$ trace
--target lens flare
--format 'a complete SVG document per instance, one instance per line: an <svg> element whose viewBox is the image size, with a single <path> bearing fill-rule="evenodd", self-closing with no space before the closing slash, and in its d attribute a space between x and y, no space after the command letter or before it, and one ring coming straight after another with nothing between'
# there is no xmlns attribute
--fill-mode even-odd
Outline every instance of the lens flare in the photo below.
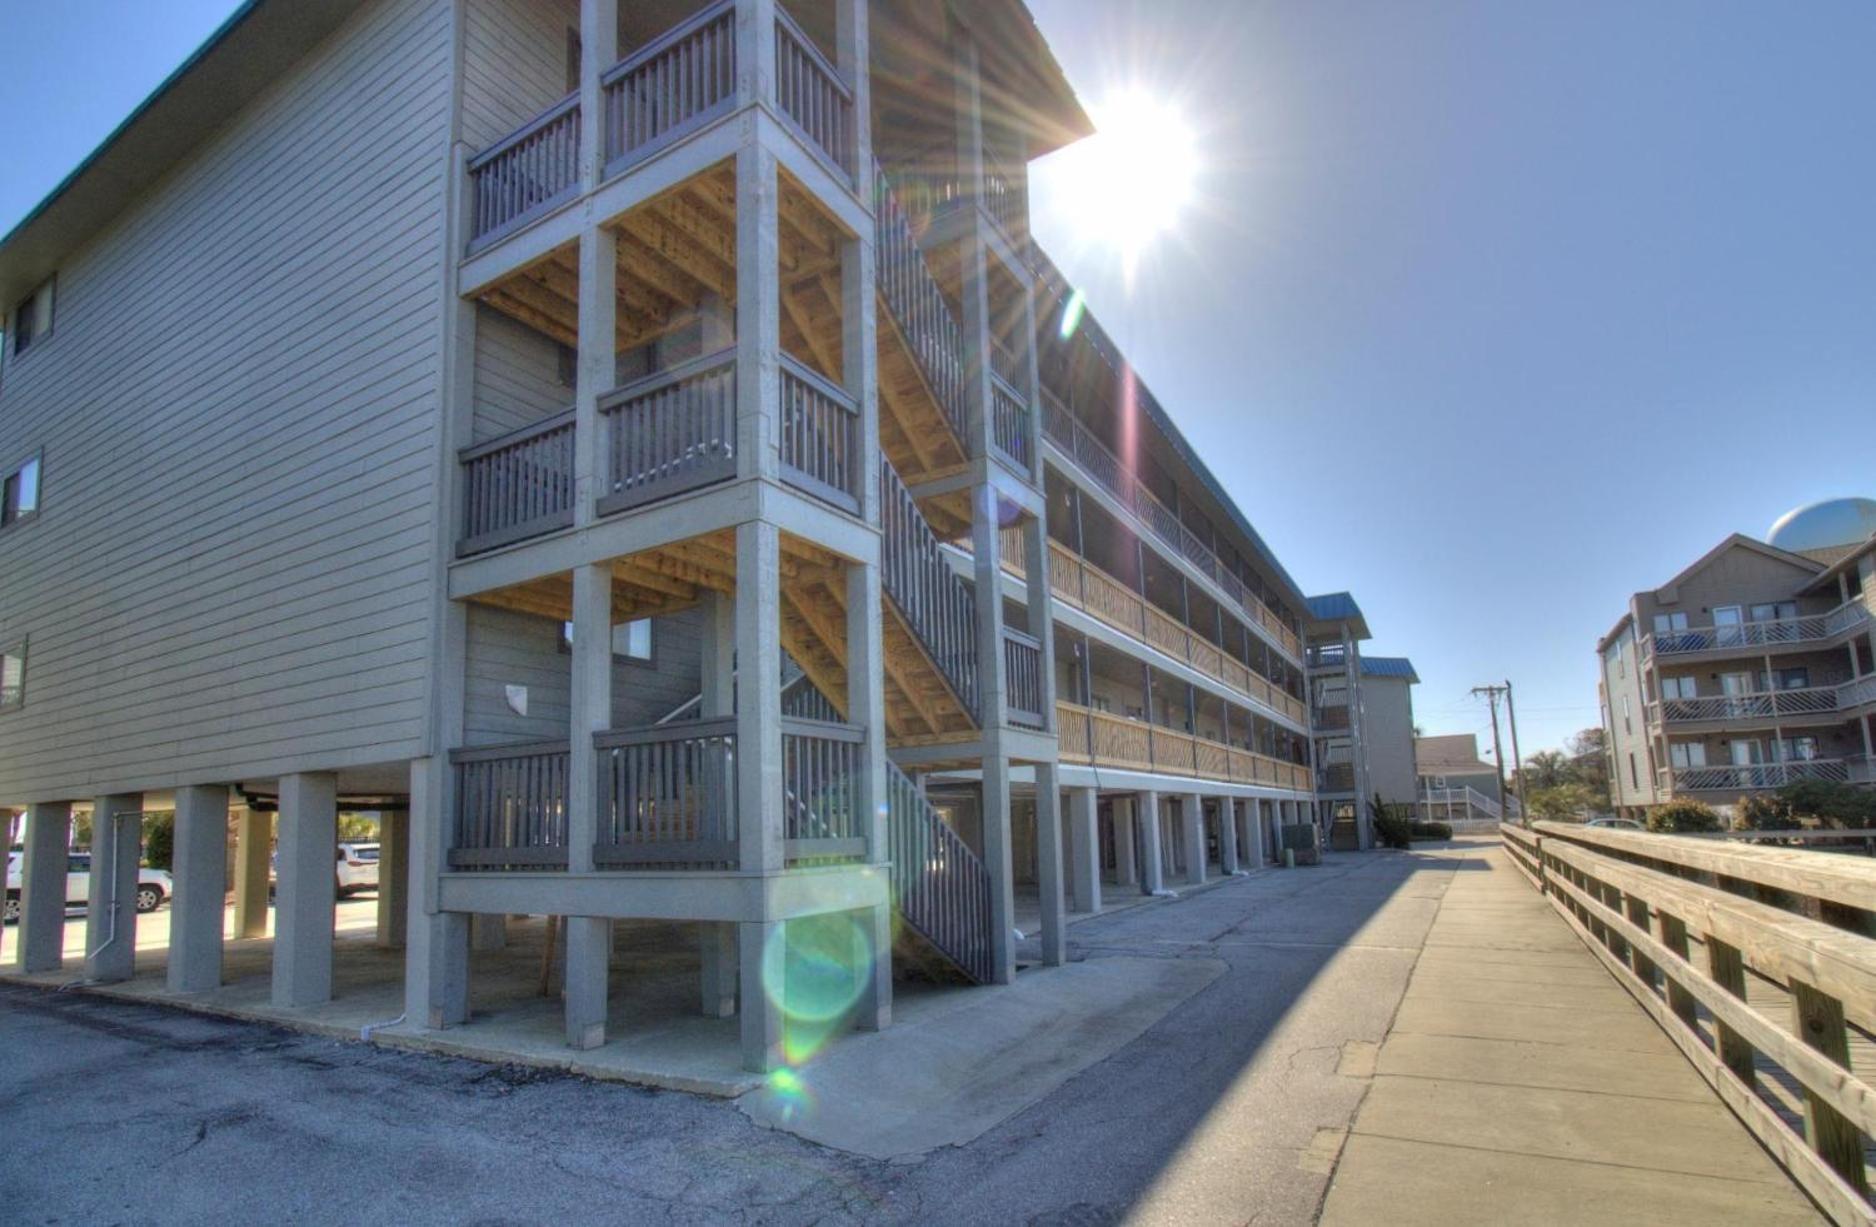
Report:
<svg viewBox="0 0 1876 1227"><path fill-rule="evenodd" d="M776 928L763 948L762 977L765 994L783 1017L783 1057L790 1067L810 1061L836 1034L844 1031L865 990L874 963L871 937L853 913L840 912L794 919Z"/></svg>
<svg viewBox="0 0 1876 1227"><path fill-rule="evenodd" d="M1063 217L1086 244L1110 248L1119 254L1124 278L1130 286L1141 259L1161 237L1173 232L1197 197L1202 166L1201 144L1179 101L1173 96L1137 86L1120 89L1089 109L1095 134L1062 150L1048 172Z"/></svg>

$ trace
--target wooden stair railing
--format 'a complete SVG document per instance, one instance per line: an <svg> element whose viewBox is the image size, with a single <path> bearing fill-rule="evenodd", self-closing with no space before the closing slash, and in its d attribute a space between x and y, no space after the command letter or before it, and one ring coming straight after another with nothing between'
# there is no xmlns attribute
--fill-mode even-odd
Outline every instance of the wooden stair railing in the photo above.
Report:
<svg viewBox="0 0 1876 1227"><path fill-rule="evenodd" d="M877 290L945 419L961 441L966 431L964 352L962 331L917 243L907 213L895 195L883 169L874 162Z"/></svg>
<svg viewBox="0 0 1876 1227"><path fill-rule="evenodd" d="M974 594L945 558L939 540L895 469L881 454L882 563L882 589L972 718L981 721Z"/></svg>
<svg viewBox="0 0 1876 1227"><path fill-rule="evenodd" d="M986 983L994 977L990 874L984 864L897 766L887 763L888 835L893 903L907 927L972 981Z"/></svg>

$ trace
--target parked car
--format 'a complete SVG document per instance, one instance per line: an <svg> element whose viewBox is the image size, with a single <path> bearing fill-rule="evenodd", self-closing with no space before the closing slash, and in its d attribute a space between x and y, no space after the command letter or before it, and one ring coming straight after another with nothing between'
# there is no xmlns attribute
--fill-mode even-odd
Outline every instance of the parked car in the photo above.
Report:
<svg viewBox="0 0 1876 1227"><path fill-rule="evenodd" d="M1646 830L1643 824L1632 819L1616 817L1605 817L1591 820L1585 825L1592 827L1639 830Z"/></svg>
<svg viewBox="0 0 1876 1227"><path fill-rule="evenodd" d="M174 893L171 874L163 870L139 867L135 903L138 913L153 912ZM90 884L91 856L90 852L69 852L66 880L66 904L68 909L85 906L88 902ZM8 857L4 917L6 922L16 922L20 915L22 882L21 852L10 852Z"/></svg>
<svg viewBox="0 0 1876 1227"><path fill-rule="evenodd" d="M379 884L380 845L376 842L364 843L346 842L337 846L337 894L342 898L360 891L377 891Z"/></svg>

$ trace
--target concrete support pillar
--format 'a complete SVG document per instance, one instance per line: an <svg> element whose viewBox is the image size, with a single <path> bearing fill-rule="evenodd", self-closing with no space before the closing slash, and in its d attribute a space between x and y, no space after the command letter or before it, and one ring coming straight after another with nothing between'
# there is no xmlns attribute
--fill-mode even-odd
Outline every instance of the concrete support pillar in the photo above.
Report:
<svg viewBox="0 0 1876 1227"><path fill-rule="evenodd" d="M1116 883L1122 887L1138 885L1139 880L1135 854L1138 798L1130 796L1114 800L1111 807L1116 853Z"/></svg>
<svg viewBox="0 0 1876 1227"><path fill-rule="evenodd" d="M336 777L329 773L301 773L279 778L279 821L274 953L271 1001L275 1007L303 1007L331 1000L336 877L335 860L337 838Z"/></svg>
<svg viewBox="0 0 1876 1227"><path fill-rule="evenodd" d="M127 980L133 975L136 928L135 896L141 851L141 794L106 795L96 799L92 817L92 852L87 915L86 978L96 984Z"/></svg>
<svg viewBox="0 0 1876 1227"><path fill-rule="evenodd" d="M1011 824L1011 801L1009 781L1010 761L1006 756L983 758L982 813L981 817L984 860L991 879L992 968L994 983L1005 984L1013 982L1015 969L1015 923L1013 844Z"/></svg>
<svg viewBox="0 0 1876 1227"><path fill-rule="evenodd" d="M784 793L780 682L781 659L780 622L780 545L777 525L764 521L749 521L737 526L737 584L734 614L737 665L736 742L735 769L737 773L739 864L744 873L777 874L785 868L784 822L781 805Z"/></svg>
<svg viewBox="0 0 1876 1227"><path fill-rule="evenodd" d="M1141 862L1141 882L1143 893L1156 896L1164 892L1163 855L1161 844L1161 809L1159 793L1152 791L1137 793L1134 820L1142 835Z"/></svg>
<svg viewBox="0 0 1876 1227"><path fill-rule="evenodd" d="M380 830L379 883L377 894L376 945L381 949L398 950L406 947L410 906L410 813L406 808L382 811Z"/></svg>
<svg viewBox="0 0 1876 1227"><path fill-rule="evenodd" d="M171 992L186 993L208 991L221 986L227 866L229 791L225 786L194 786L178 788L175 795L172 879L175 891L171 904L167 986Z"/></svg>
<svg viewBox="0 0 1876 1227"><path fill-rule="evenodd" d="M274 824L272 815L245 807L236 818L236 848L234 874L234 937L238 939L260 938L266 935L269 904L269 876Z"/></svg>
<svg viewBox="0 0 1876 1227"><path fill-rule="evenodd" d="M884 656L881 616L882 576L877 563L856 563L847 567L846 588L848 663L847 721L863 729L863 754L860 760L859 810L865 824L867 859L884 876L889 859L886 724L883 690ZM856 1003L855 1026L866 1031L890 1026L892 1010L891 910L886 907L863 910L854 916L855 973L861 981ZM854 300L853 277L849 277L845 311L872 311L870 275L865 281L869 297L863 304ZM866 446L869 470L877 468L877 433L869 430ZM868 500L876 499L875 483L867 482ZM870 503L873 518L877 520L877 507ZM871 340L871 327L861 331ZM856 330L850 327L847 336L856 336Z"/></svg>
<svg viewBox="0 0 1876 1227"><path fill-rule="evenodd" d="M892 963L893 917L890 904L860 911L855 918L855 948L856 974L862 979L853 1022L862 1031L880 1030L890 1026L892 1013Z"/></svg>
<svg viewBox="0 0 1876 1227"><path fill-rule="evenodd" d="M21 909L17 945L21 970L28 973L58 970L62 967L66 900L66 885L70 853L71 806L69 802L38 803L29 807L23 857Z"/></svg>
<svg viewBox="0 0 1876 1227"><path fill-rule="evenodd" d="M700 1004L702 1013L707 1017L726 1018L734 1016L737 1006L737 944L735 923L704 922L699 925L700 973Z"/></svg>
<svg viewBox="0 0 1876 1227"><path fill-rule="evenodd" d="M611 919L598 917L571 916L566 919L565 942L564 1002L566 1039L569 1047L584 1052L604 1045L606 1036Z"/></svg>
<svg viewBox="0 0 1876 1227"><path fill-rule="evenodd" d="M1239 872L1238 814L1240 803L1233 797L1221 796L1218 800L1220 843L1220 871L1223 876L1232 876Z"/></svg>
<svg viewBox="0 0 1876 1227"><path fill-rule="evenodd" d="M1073 909L1078 912L1098 912L1101 907L1101 860L1097 813L1097 794L1093 788L1076 788L1069 791L1070 880L1072 887Z"/></svg>
<svg viewBox="0 0 1876 1227"><path fill-rule="evenodd" d="M1038 889L1041 914L1041 941L1043 962L1051 967L1066 963L1066 903L1065 898L1061 807L1057 765L1051 762L1035 764Z"/></svg>
<svg viewBox="0 0 1876 1227"><path fill-rule="evenodd" d="M507 947L507 919L505 914L474 914L470 921L471 949L475 952L499 952Z"/></svg>
<svg viewBox="0 0 1876 1227"><path fill-rule="evenodd" d="M442 912L437 907L437 878L446 862L448 825L445 821L452 778L446 759L440 756L412 760L410 774L410 838L411 888L405 964L406 1018L412 1025L436 1029L465 1023L469 1016L469 922L466 914Z"/></svg>
<svg viewBox="0 0 1876 1227"><path fill-rule="evenodd" d="M1189 794L1180 799L1186 845L1186 876L1189 884L1202 885L1207 879L1207 841L1202 798L1197 794Z"/></svg>
<svg viewBox="0 0 1876 1227"><path fill-rule="evenodd" d="M783 1064L784 1021L781 1006L785 991L785 958L780 948L784 922L745 922L737 924L738 958L740 969L740 1040L744 1069L765 1074ZM774 958L764 959L772 938L777 948Z"/></svg>

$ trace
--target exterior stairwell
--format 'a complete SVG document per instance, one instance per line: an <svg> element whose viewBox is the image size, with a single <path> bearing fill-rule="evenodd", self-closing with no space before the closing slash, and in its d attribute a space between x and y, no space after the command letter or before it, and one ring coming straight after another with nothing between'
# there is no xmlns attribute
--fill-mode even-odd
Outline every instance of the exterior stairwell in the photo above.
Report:
<svg viewBox="0 0 1876 1227"><path fill-rule="evenodd" d="M976 983L988 983L993 977L992 885L987 867L899 768L887 763L888 826L893 904L903 922L896 931L895 952L901 959L935 976L947 972Z"/></svg>

